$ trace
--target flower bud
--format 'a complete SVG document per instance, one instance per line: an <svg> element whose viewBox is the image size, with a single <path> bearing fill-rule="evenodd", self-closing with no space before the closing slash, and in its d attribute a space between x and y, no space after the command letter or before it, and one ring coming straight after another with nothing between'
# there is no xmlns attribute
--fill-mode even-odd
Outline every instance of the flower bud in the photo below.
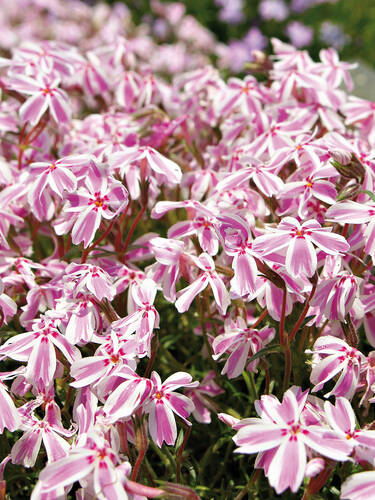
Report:
<svg viewBox="0 0 375 500"><path fill-rule="evenodd" d="M165 482L161 486L164 492L163 498L173 500L200 500L200 498L192 489L187 487L180 484Z"/></svg>

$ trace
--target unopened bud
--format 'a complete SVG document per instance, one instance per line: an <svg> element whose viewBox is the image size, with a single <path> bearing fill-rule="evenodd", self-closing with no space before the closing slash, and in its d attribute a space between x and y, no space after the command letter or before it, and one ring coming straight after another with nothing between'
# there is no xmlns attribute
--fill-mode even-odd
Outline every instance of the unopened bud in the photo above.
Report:
<svg viewBox="0 0 375 500"><path fill-rule="evenodd" d="M200 500L200 498L195 491L188 487L180 484L166 482L161 485L161 487L164 492L163 498L173 500Z"/></svg>
<svg viewBox="0 0 375 500"><path fill-rule="evenodd" d="M331 153L333 159L332 164L336 169L344 177L357 179L355 180L362 184L365 174L365 168L355 155L351 153L350 158L348 157L349 153L343 152L339 152ZM340 158L340 162L338 159L335 158Z"/></svg>
<svg viewBox="0 0 375 500"><path fill-rule="evenodd" d="M134 431L135 437L135 445L138 451L138 452L142 452L148 448L149 441L148 436L147 428L146 426L146 422L141 420L136 419L135 427Z"/></svg>
<svg viewBox="0 0 375 500"><path fill-rule="evenodd" d="M348 199L354 198L359 192L362 186L356 183L345 187L343 189L338 195L337 197L337 201L342 201Z"/></svg>
<svg viewBox="0 0 375 500"><path fill-rule="evenodd" d="M351 152L344 151L340 150L330 150L329 153L334 161L341 164L342 165L348 165L350 162L352 157Z"/></svg>

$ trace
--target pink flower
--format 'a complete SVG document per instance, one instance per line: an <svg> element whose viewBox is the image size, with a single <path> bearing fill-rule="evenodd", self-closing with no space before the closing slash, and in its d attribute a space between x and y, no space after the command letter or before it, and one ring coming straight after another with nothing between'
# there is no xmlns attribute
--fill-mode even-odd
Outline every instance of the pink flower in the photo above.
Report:
<svg viewBox="0 0 375 500"><path fill-rule="evenodd" d="M204 378L200 384L196 387L185 391L186 396L190 398L194 404L195 408L192 414L197 421L201 423L211 423L211 416L210 411L216 412L216 406L208 396L214 397L225 392L220 388L214 380L215 375L214 371L210 371Z"/></svg>
<svg viewBox="0 0 375 500"><path fill-rule="evenodd" d="M370 500L373 496L374 491L375 487L375 471L367 471L355 474L351 476L343 483L341 491L341 499L346 500Z"/></svg>
<svg viewBox="0 0 375 500"><path fill-rule="evenodd" d="M170 376L162 383L159 375L154 371L150 377L154 385L153 392L150 397L152 399L145 405L144 409L149 415L149 429L151 437L156 444L161 447L164 441L169 445L173 445L177 437L177 430L173 411L189 425L192 425L186 419L194 409L194 403L187 397L174 391L180 387L197 387L200 382L191 382L192 378L191 375L183 372L178 372Z"/></svg>
<svg viewBox="0 0 375 500"><path fill-rule="evenodd" d="M32 412L24 415L21 427L24 432L23 436L14 444L11 452L12 462L16 464L22 464L26 467L30 467L34 466L42 441L46 450L49 463L53 462L67 455L70 446L68 442L60 436L68 437L72 437L76 430L67 430L62 427L60 412L56 413L56 406L48 402L46 408L45 418L42 420L37 419Z"/></svg>
<svg viewBox="0 0 375 500"><path fill-rule="evenodd" d="M111 301L115 295L115 286L111 283L110 276L105 271L98 266L96 266L89 264L81 264L71 263L66 269L64 279L68 286L72 287L76 295L85 292L91 292L96 297L99 302L106 298Z"/></svg>
<svg viewBox="0 0 375 500"><path fill-rule="evenodd" d="M17 409L13 401L8 392L6 385L0 380L0 434L4 433L4 428L8 428L8 430L13 431L20 428L21 420Z"/></svg>
<svg viewBox="0 0 375 500"><path fill-rule="evenodd" d="M337 433L342 435L357 452L357 448L362 448L371 453L372 457L375 450L375 430L368 430L356 429L356 419L355 414L348 400L343 397L337 397L336 399L335 406L326 400L324 405L325 415L328 423Z"/></svg>
<svg viewBox="0 0 375 500"><path fill-rule="evenodd" d="M345 272L339 272L336 276L321 280L318 285L314 296L310 304L315 307L327 318L335 320L345 321L345 317L351 309L356 298L358 298L360 279Z"/></svg>
<svg viewBox="0 0 375 500"><path fill-rule="evenodd" d="M298 490L303 480L307 461L307 453L310 453L310 449L333 460L346 461L352 449L345 437L341 437L337 432L324 425L309 425L301 422L301 413L305 407L308 391L297 393L298 388L291 388L284 395L282 403L274 396L262 396L261 400L255 403L255 407L260 418L252 418L241 420L232 427L238 431L233 439L238 447L236 453L254 453L261 452L258 456L258 466L264 467L270 484L279 495L289 487L294 493Z"/></svg>
<svg viewBox="0 0 375 500"><path fill-rule="evenodd" d="M342 372L333 389L324 396L329 397L332 395L345 397L351 399L358 388L359 376L360 378L361 364L365 362L365 358L361 352L354 348L349 346L346 342L338 338L331 336L321 336L315 343L312 351L305 351L314 354L313 363L313 367L310 378L311 382L315 385L312 391L317 391L321 390L326 382Z"/></svg>
<svg viewBox="0 0 375 500"><path fill-rule="evenodd" d="M352 201L346 201L344 202L336 203L327 210L326 215L326 220L337 222L342 224L346 223L351 224L366 224L364 232L364 238L366 242L364 250L368 254L375 260L375 204L371 202L365 204Z"/></svg>
<svg viewBox="0 0 375 500"><path fill-rule="evenodd" d="M234 271L234 276L231 281L231 290L240 297L254 293L256 289L256 284L258 273L255 257L260 255L253 251L252 246L252 234L249 225L245 219L239 216L233 215L219 217L218 231L221 238L224 251L228 255L233 256L232 267Z"/></svg>
<svg viewBox="0 0 375 500"><path fill-rule="evenodd" d="M27 381L34 385L38 390L42 391L52 383L56 371L57 363L55 347L62 352L69 363L73 363L76 359L80 358L80 353L78 349L69 344L65 337L58 331L53 320L47 318L36 321L32 326L33 331L16 335L5 342L0 348L0 356L6 356L20 361L27 362L25 376Z"/></svg>
<svg viewBox="0 0 375 500"><path fill-rule="evenodd" d="M153 389L153 383L150 379L143 378L138 375L128 366L124 366L117 372L115 376L125 380L119 384L108 397L104 406L104 410L110 420L114 422L119 419L124 418L129 418L147 399Z"/></svg>
<svg viewBox="0 0 375 500"><path fill-rule="evenodd" d="M178 293L178 298L175 303L178 312L182 313L188 310L195 297L209 285L210 285L217 305L221 313L225 314L226 310L230 303L229 294L223 282L219 277L215 269L215 264L211 256L203 252L198 258L192 257L197 267L203 271L195 281L187 287Z"/></svg>
<svg viewBox="0 0 375 500"><path fill-rule="evenodd" d="M147 276L151 278L156 282L161 284L165 298L173 303L176 298L176 284L180 276L180 261L182 261L184 253L184 243L180 241L171 239L157 237L150 240L150 247L155 256L157 262L146 269Z"/></svg>
<svg viewBox="0 0 375 500"><path fill-rule="evenodd" d="M146 494L150 497L160 495L163 491L145 487L126 479L131 469L129 464L125 462L116 468L119 458L116 451L111 448L102 435L96 434L90 434L85 444L72 448L68 456L48 465L40 474L39 479L41 483L41 492L47 492L71 485L77 481L82 481L86 488L88 484L92 485L94 497L101 500L114 499L124 499L128 498L127 492L141 495Z"/></svg>
<svg viewBox="0 0 375 500"><path fill-rule="evenodd" d="M104 343L99 347L94 356L89 356L74 362L71 367L71 376L76 379L71 385L76 388L85 387L92 384L94 387L109 376L114 376L121 370L123 366L129 364L135 369L134 358L136 354L136 341L131 337L118 339L114 331L108 337L103 339Z"/></svg>
<svg viewBox="0 0 375 500"><path fill-rule="evenodd" d="M145 160L146 163L155 173L163 175L170 183L175 184L180 183L182 175L180 167L173 161L160 154L157 150L151 147L146 147L142 146L142 147L127 148L126 151L121 151L113 154L110 159L110 163L113 168L118 168L122 169L133 162L137 161Z"/></svg>
<svg viewBox="0 0 375 500"><path fill-rule="evenodd" d="M110 177L108 178L105 172L93 163L89 172L85 178L84 183L76 192L66 195L67 203L64 207L65 219L57 222L54 227L57 234L64 234L72 228L72 243L77 244L83 242L85 248L91 243L100 224L102 219L113 219L128 204L128 195L124 186L119 182Z"/></svg>
<svg viewBox="0 0 375 500"><path fill-rule="evenodd" d="M285 263L287 271L292 275L299 276L301 273L307 276L312 276L316 270L317 266L317 258L313 243L326 253L332 255L339 253L349 251L349 246L345 239L340 235L331 232L333 228L323 227L315 220L310 220L300 224L294 217L285 217L279 224L276 229L271 229L271 232L255 238L252 249L268 259L276 261L276 258L285 257Z"/></svg>
<svg viewBox="0 0 375 500"><path fill-rule="evenodd" d="M212 345L214 354L213 357L216 361L225 353L230 353L221 374L227 374L228 378L234 378L240 375L245 368L246 363L249 357L259 351L273 339L275 335L274 328L265 327L260 330L249 328L241 317L226 324L225 333L217 336L214 340ZM256 371L258 360L256 360L247 367L247 371Z"/></svg>
<svg viewBox="0 0 375 500"><path fill-rule="evenodd" d="M70 111L68 98L65 92L58 87L60 81L58 78L52 79L46 76L37 75L36 79L23 75L19 75L11 78L10 87L15 90L30 96L20 108L20 116L23 121L28 121L33 125L37 124L44 113L49 110L54 120L57 124L70 122Z"/></svg>
<svg viewBox="0 0 375 500"><path fill-rule="evenodd" d="M69 192L75 191L77 187L77 181L75 176L68 167L70 166L70 162L65 158L53 162L40 162L31 164L30 169L31 169L30 176L32 180L28 193L28 200L38 220L48 219L53 216L53 213L48 205L51 204L51 198L47 189L48 186L58 197L62 198L65 190Z"/></svg>
<svg viewBox="0 0 375 500"><path fill-rule="evenodd" d="M159 328L159 314L153 305L157 291L157 285L152 279L145 279L139 284L134 286L131 291L133 299L136 305L136 310L125 318L116 321L112 323L112 327L123 334L129 335L131 333L136 332L137 346L137 352L139 357L150 356L151 352L151 341L154 328Z"/></svg>

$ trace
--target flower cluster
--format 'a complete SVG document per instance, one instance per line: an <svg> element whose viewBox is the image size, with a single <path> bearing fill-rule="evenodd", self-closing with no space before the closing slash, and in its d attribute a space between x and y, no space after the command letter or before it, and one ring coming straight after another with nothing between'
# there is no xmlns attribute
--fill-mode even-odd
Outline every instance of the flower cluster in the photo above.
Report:
<svg viewBox="0 0 375 500"><path fill-rule="evenodd" d="M16 39L0 62L0 321L3 340L0 346L0 432L10 440L1 457L0 487L17 488L13 466L33 467L39 476L31 495L32 500L62 499L74 494L80 499L198 498L198 491L219 499L218 481L243 481L243 477L228 477L232 436L217 417L235 431L236 454L257 454L254 467L261 470L278 495L289 488L295 493L306 478L305 495L342 488L342 498L362 500L375 488L375 439L374 435L375 369L375 283L373 277L375 250L375 104L351 95L350 64L340 61L334 49L321 50L319 61L313 61L307 53L273 38L273 57L261 56L254 66L268 77L260 82L253 75L225 80L207 59L212 36L185 14L182 5L152 2L154 10L178 26L181 45L159 47L142 28L132 30L126 7L101 8L56 0L44 9L57 15L50 20L57 37L52 41L34 19L29 42ZM77 35L66 5L77 8L77 20L89 13L95 19L87 35ZM228 441L221 471L209 459ZM178 50L184 51L186 59L175 67ZM342 485L332 478L335 468L345 480ZM240 470L251 465L242 456ZM208 477L209 488L197 480ZM9 24L15 13L9 8ZM360 476L350 474L364 468Z"/></svg>

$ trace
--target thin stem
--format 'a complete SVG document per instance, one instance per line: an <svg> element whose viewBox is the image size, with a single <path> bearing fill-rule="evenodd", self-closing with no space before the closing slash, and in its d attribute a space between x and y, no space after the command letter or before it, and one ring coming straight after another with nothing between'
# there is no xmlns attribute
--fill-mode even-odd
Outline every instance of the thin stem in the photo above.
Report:
<svg viewBox="0 0 375 500"><path fill-rule="evenodd" d="M99 243L105 239L112 229L112 228L114 224L115 220L113 219L101 236L88 247L82 254L81 263L85 263L87 259L89 254Z"/></svg>
<svg viewBox="0 0 375 500"><path fill-rule="evenodd" d="M261 469L257 469L259 470L254 471L248 483L234 499L235 500L242 500L249 491L252 484L254 482L258 479L261 472Z"/></svg>
<svg viewBox="0 0 375 500"><path fill-rule="evenodd" d="M145 373L144 374L144 378L145 378L149 377L151 370L157 354L159 346L159 342L157 337L155 336L153 340L152 345L151 356L146 367Z"/></svg>
<svg viewBox="0 0 375 500"><path fill-rule="evenodd" d="M284 352L285 358L284 379L283 384L283 392L285 392L289 387L292 363L291 362L291 351L289 346L287 345L285 348Z"/></svg>
<svg viewBox="0 0 375 500"><path fill-rule="evenodd" d="M289 337L289 343L294 338L307 314L308 310L310 306L310 303L315 293L317 285L317 279L315 279L309 296L306 302L303 310Z"/></svg>
<svg viewBox="0 0 375 500"><path fill-rule="evenodd" d="M279 325L279 329L280 345L287 345L288 339L288 337L285 331L285 325L286 305L286 297L287 291L285 286L284 285L283 292L282 305Z"/></svg>
<svg viewBox="0 0 375 500"><path fill-rule="evenodd" d="M125 254L128 247L133 233L139 221L143 215L146 209L146 206L143 206L133 222L130 228L125 241L124 246L122 250L122 253Z"/></svg>
<svg viewBox="0 0 375 500"><path fill-rule="evenodd" d="M132 471L131 479L132 481L136 481L138 475L139 469L141 465L146 452L146 447L143 448L143 449L139 451L139 454L137 458L136 462Z"/></svg>
<svg viewBox="0 0 375 500"><path fill-rule="evenodd" d="M176 457L177 468L176 469L176 479L177 483L181 483L181 469L183 458L183 452L191 432L191 428L190 426L186 428L186 429L183 441L181 445L178 450Z"/></svg>
<svg viewBox="0 0 375 500"><path fill-rule="evenodd" d="M201 326L204 343L206 347L209 358L210 363L212 366L215 373L215 378L217 383L220 383L220 377L218 371L218 367L212 356L213 356L213 350L208 338L205 319L204 314L204 310L203 297L200 295L197 299L198 310Z"/></svg>
<svg viewBox="0 0 375 500"><path fill-rule="evenodd" d="M255 328L264 320L268 313L267 307L261 314L254 324L251 325L250 328Z"/></svg>

